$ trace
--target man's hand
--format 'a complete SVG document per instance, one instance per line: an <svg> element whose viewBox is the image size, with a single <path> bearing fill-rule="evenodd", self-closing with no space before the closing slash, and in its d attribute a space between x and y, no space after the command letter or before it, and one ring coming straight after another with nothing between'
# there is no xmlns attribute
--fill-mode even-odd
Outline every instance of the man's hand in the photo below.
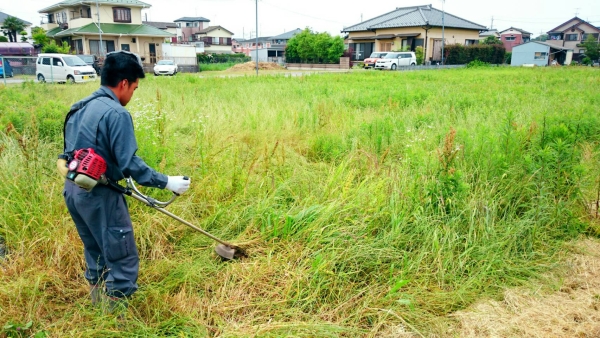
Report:
<svg viewBox="0 0 600 338"><path fill-rule="evenodd" d="M182 194L188 190L190 186L191 181L188 177L184 176L168 176L168 182L165 188L177 194Z"/></svg>

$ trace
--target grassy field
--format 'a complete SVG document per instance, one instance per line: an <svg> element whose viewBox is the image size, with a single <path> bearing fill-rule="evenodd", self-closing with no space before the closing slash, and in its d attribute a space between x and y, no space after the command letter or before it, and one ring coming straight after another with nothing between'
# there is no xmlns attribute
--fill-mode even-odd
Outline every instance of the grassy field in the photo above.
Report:
<svg viewBox="0 0 600 338"><path fill-rule="evenodd" d="M135 201L129 202L141 258L140 289L131 301L126 329L118 328L113 318L90 306L83 271L82 246L63 201L55 161L62 145L62 121L70 105L95 90L98 84L72 85L25 84L0 88L0 235L6 238L9 255L0 264L0 332L18 335L10 325L32 324L25 335L75 336L280 337L396 337L407 331L417 336L452 336L453 313L484 297L501 297L504 288L530 282L561 264L566 242L582 235L598 235L598 229L590 219L590 208L600 192L600 153L599 74L595 68L518 69L495 68L410 72L360 72L344 74L317 74L300 77L271 76L203 79L191 74L144 79L129 106L135 122L140 157L167 175L191 175L194 187L167 209L205 229L248 248L250 258L225 264L215 257L211 240ZM150 188L144 192L161 199L169 196L165 192Z"/></svg>

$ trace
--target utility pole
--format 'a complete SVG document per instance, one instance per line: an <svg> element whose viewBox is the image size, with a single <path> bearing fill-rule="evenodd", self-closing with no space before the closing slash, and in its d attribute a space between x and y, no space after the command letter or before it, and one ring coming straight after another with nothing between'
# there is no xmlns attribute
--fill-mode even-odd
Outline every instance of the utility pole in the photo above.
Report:
<svg viewBox="0 0 600 338"><path fill-rule="evenodd" d="M492 15L490 30L494 29L493 28L494 18Z"/></svg>
<svg viewBox="0 0 600 338"><path fill-rule="evenodd" d="M100 56L104 56L103 44L102 39L102 30L100 24L99 4L98 0L96 0L97 18L99 33L99 52Z"/></svg>
<svg viewBox="0 0 600 338"><path fill-rule="evenodd" d="M256 37L255 41L256 41L255 47L256 53L256 75L258 76L259 69L259 65L258 42L258 0L255 0L256 8Z"/></svg>
<svg viewBox="0 0 600 338"><path fill-rule="evenodd" d="M442 57L441 55L442 61L442 65L444 65L444 57L445 39L445 34L444 36L445 30L445 21L444 23L445 15L445 0L442 0L443 4L442 24Z"/></svg>

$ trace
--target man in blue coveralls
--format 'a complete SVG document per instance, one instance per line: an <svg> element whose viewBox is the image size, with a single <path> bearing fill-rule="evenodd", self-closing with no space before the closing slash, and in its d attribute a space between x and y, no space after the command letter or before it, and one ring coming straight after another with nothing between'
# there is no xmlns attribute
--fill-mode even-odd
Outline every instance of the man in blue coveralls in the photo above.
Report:
<svg viewBox="0 0 600 338"><path fill-rule="evenodd" d="M93 148L107 163L106 177L114 182L130 176L140 185L170 190L179 194L186 192L190 185L190 180L183 176L166 176L149 167L141 158L136 155L137 145L131 116L125 108L138 86L140 79L145 77L141 62L137 55L126 52L114 52L107 55L101 74L101 87L90 96L73 105L71 111L77 110L68 120L65 127L65 153L86 148ZM84 253L87 266L84 277L89 281L92 303L97 304L100 299L100 286L104 281L106 294L109 300L109 310L125 304L124 300L136 291L139 266L139 258L134 238L132 224L124 195L106 185L98 185L88 193L67 178L63 194L68 208L84 246Z"/></svg>

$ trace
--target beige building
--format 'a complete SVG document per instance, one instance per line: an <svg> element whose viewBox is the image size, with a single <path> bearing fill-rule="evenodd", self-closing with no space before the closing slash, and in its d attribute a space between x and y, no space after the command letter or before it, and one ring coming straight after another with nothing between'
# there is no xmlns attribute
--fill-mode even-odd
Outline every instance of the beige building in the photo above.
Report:
<svg viewBox="0 0 600 338"><path fill-rule="evenodd" d="M442 36L447 44L454 44L459 43L465 45L478 44L480 31L486 30L486 27L438 10L429 5L398 8L393 11L345 28L341 31L348 33L346 42L353 51L352 61L361 61L369 57L372 52L408 50L413 51L420 46L424 48L425 56L425 62L441 62Z"/></svg>
<svg viewBox="0 0 600 338"><path fill-rule="evenodd" d="M194 41L204 41L204 49L206 53L227 54L232 54L232 41L233 33L226 29L221 26L208 26L194 34Z"/></svg>
<svg viewBox="0 0 600 338"><path fill-rule="evenodd" d="M583 58L585 53L585 49L581 44L591 35L596 41L600 41L600 29L577 17L574 18L547 32L548 37L547 43L554 46L573 50L573 60L580 62Z"/></svg>
<svg viewBox="0 0 600 338"><path fill-rule="evenodd" d="M160 58L162 45L166 38L170 38L175 35L168 32L146 24L142 23L142 9L152 6L138 0L100 0L96 1L74 0L65 0L38 11L46 16L45 21L41 26L47 31L47 35L61 43L65 41L69 43L73 52L80 54L94 54L102 57L108 52L120 50L126 50L139 54L145 64L153 64Z"/></svg>

